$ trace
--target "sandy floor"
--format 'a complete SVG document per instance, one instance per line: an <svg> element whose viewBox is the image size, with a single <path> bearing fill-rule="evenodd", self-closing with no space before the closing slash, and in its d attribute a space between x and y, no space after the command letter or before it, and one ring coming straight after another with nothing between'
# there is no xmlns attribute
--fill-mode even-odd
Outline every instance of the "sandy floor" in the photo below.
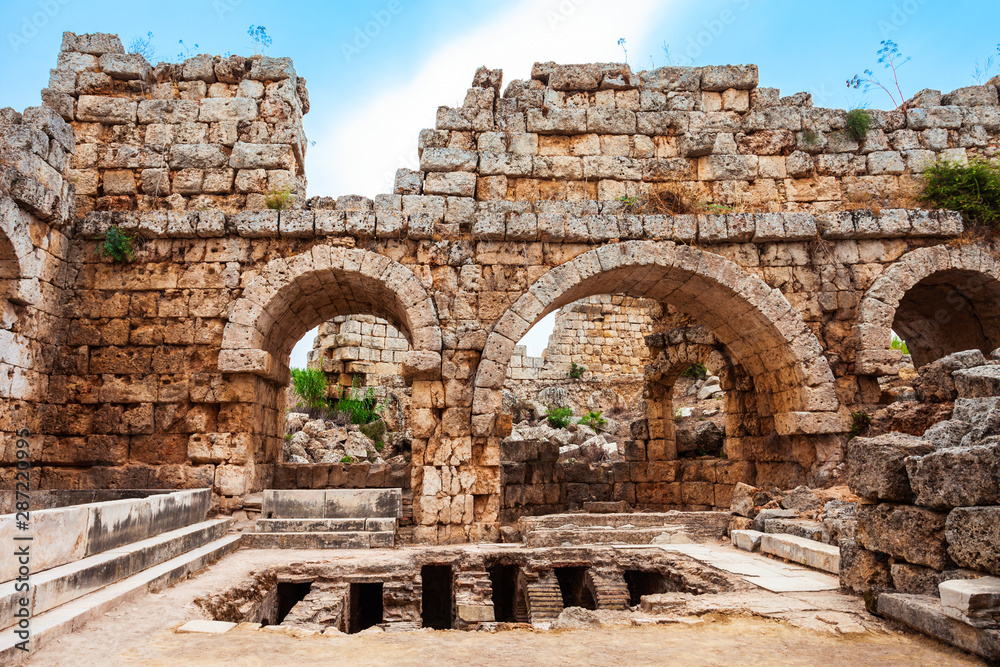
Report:
<svg viewBox="0 0 1000 667"><path fill-rule="evenodd" d="M184 622L206 616L191 602L198 594L222 589L243 580L251 570L273 565L313 559L398 558L407 550L365 551L243 551L226 557L196 577L121 606L78 631L43 647L26 663L33 666L63 667L67 665L136 666L221 665L275 667L282 665L381 665L433 667L448 665L477 666L522 665L850 665L857 667L865 665L980 665L976 659L925 637L885 626L872 617L862 618L858 599L830 592L785 598L789 603L805 599L835 619L850 616L863 620L864 628L854 626L848 634L812 628L824 614L789 615L786 620L707 613L667 624L565 631L518 630L495 633L427 630L411 632L293 638L286 635L239 629L220 635L175 634L172 630ZM762 591L759 600L749 600L752 605L773 605L776 596Z"/></svg>

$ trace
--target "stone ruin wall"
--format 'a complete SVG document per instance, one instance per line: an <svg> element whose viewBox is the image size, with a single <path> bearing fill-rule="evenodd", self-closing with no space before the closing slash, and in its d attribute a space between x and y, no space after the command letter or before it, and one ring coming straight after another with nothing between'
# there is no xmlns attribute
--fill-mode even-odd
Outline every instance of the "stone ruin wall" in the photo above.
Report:
<svg viewBox="0 0 1000 667"><path fill-rule="evenodd" d="M307 365L311 368L318 368L327 373L331 381L346 387L352 386L356 375L362 386L397 387L403 384L400 370L410 345L402 332L382 318L364 315L337 316L320 325L307 359Z"/></svg>
<svg viewBox="0 0 1000 667"><path fill-rule="evenodd" d="M698 319L751 379L747 390L771 432L732 439L729 460L688 471L668 455L666 416L650 414L621 484L644 484L674 496L693 476L703 481L697 496L724 498L738 481L783 486L824 479L839 463L852 408L877 399L877 377L892 373L901 355L888 349L889 329L901 318L927 318L903 297L922 280L944 281L970 295L960 310L981 325L975 348L1000 348L996 307L1000 269L994 249L983 243L948 244L964 230L956 215L915 210L850 210L857 191L899 192L909 171L931 156L995 155L1000 127L995 82L945 95L925 92L906 111L872 112L877 126L862 145L846 138L843 111L811 108L805 95L782 99L757 85L756 67L665 68L636 74L619 65L536 66L531 81L511 83L502 97L499 71L479 70L463 108L439 110L437 128L420 134L421 172L400 172L393 195L313 199L306 208L263 210L263 192L238 192L246 178L294 171L298 190L304 142L294 109L308 107L301 82L283 59L238 60L250 73L222 82L214 58L171 67L172 80L159 82L141 63L125 55L115 36L69 34L44 107L2 114L2 229L10 245L0 257L19 271L6 290L1 390L0 427L6 435L0 478L13 486L14 431L30 427L35 484L47 489L212 487L218 509L239 509L244 495L281 480L301 486L328 484L322 468L291 472L276 465L290 344L332 317L365 314L391 321L411 342L402 371L412 390L414 537L439 543L495 537L502 487L499 444L511 425L499 406L514 344L542 316L580 299L610 293L665 302ZM721 215L662 215L616 198L677 185L724 205L734 192L766 193L780 211ZM133 263L118 266L96 256L95 237L113 225L146 239ZM264 85L262 97L182 98L211 85L193 71L239 90ZM153 125L168 126L174 141L165 157L146 145ZM147 194L144 170L170 171L171 192ZM920 341L937 356L954 351L944 325ZM227 180L232 169L233 193L205 193L205 180ZM178 192L175 185L196 181L200 170L202 194ZM130 174L136 194L110 194L127 179ZM156 85L177 92L177 99L155 98ZM109 94L84 92L99 76ZM821 148L805 143L804 127L820 137Z"/></svg>
<svg viewBox="0 0 1000 667"><path fill-rule="evenodd" d="M567 390L576 415L584 415L589 409L588 400L594 392L609 388L623 398L617 402L620 407L628 405L636 409L642 402L645 365L652 360L643 338L654 331L654 320L661 312L660 304L618 295L597 295L573 303L557 311L553 331L541 357L527 356L524 346L516 346L512 355L504 388L522 399L534 401L540 392L549 387L561 387ZM581 378L570 378L573 363L586 369ZM596 409L607 411L614 404L603 401Z"/></svg>
<svg viewBox="0 0 1000 667"><path fill-rule="evenodd" d="M305 78L298 77L289 59L228 57L197 55L179 64L161 63L153 67L139 54L125 54L117 37L78 36L66 32L56 68L50 71L49 87L42 91L43 102L62 116L75 130L77 147L66 176L75 185L77 216L96 210L119 211L131 210L150 211L220 210L231 213L250 208L264 208L266 193L288 189L294 196L292 204L304 203L306 186L304 163L307 144L301 121L310 108Z"/></svg>

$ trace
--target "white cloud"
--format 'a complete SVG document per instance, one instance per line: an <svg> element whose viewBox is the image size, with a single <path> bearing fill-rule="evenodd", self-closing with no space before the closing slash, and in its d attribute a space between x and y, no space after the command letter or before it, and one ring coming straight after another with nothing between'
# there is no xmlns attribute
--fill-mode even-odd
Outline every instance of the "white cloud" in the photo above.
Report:
<svg viewBox="0 0 1000 667"><path fill-rule="evenodd" d="M391 191L393 174L400 167L416 168L416 143L420 129L433 127L437 106L460 106L477 67L503 68L505 83L517 78L528 78L533 62L553 61L567 63L622 61L624 55L616 41L625 36L635 64L639 53L653 52L643 47L658 15L673 4L654 0L621 0L611 3L594 0L524 1L498 14L480 27L444 44L429 56L409 84L388 90L359 105L351 116L331 118L327 126L319 129L318 145L309 158L310 195L360 194L370 196ZM370 48L379 48L377 40Z"/></svg>

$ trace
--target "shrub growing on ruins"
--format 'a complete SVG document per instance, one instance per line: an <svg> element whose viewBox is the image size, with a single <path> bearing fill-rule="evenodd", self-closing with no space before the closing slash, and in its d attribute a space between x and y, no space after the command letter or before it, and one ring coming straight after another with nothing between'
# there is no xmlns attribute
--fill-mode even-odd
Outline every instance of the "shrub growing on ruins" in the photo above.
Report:
<svg viewBox="0 0 1000 667"><path fill-rule="evenodd" d="M872 423L872 419L871 415L865 412L852 412L852 425L850 431L850 437L855 437L863 435L868 431Z"/></svg>
<svg viewBox="0 0 1000 667"><path fill-rule="evenodd" d="M893 334L891 342L890 348L894 350L900 350L904 355L908 355L909 353L908 347L906 343L894 335Z"/></svg>
<svg viewBox="0 0 1000 667"><path fill-rule="evenodd" d="M98 248L96 253L102 257L109 258L114 262L130 262L135 256L133 239L116 226L112 226L106 233L102 243Z"/></svg>
<svg viewBox="0 0 1000 667"><path fill-rule="evenodd" d="M281 189L271 189L265 196L265 204L268 209L277 210L285 210L290 206L293 196L289 187Z"/></svg>
<svg viewBox="0 0 1000 667"><path fill-rule="evenodd" d="M608 420L602 416L602 411L589 411L584 417L578 420L578 424L589 426L591 428L596 431L602 426L608 422Z"/></svg>
<svg viewBox="0 0 1000 667"><path fill-rule="evenodd" d="M379 403L372 386L363 391L359 385L357 376L352 387L346 390L341 388L339 396L333 406L335 412L346 415L350 423L358 425L366 425L378 421L388 402L388 398Z"/></svg>
<svg viewBox="0 0 1000 667"><path fill-rule="evenodd" d="M694 363L685 370L681 375L683 377L687 377L697 379L706 379L708 375L707 367L703 364L699 363Z"/></svg>
<svg viewBox="0 0 1000 667"><path fill-rule="evenodd" d="M569 377L574 379L578 379L582 378L587 368L576 364L574 361L571 365L571 368L569 372Z"/></svg>
<svg viewBox="0 0 1000 667"><path fill-rule="evenodd" d="M994 230L1000 229L1000 164L979 158L973 158L966 164L938 161L928 167L923 174L925 185L919 200L933 207L960 212L966 222L974 226L984 227Z"/></svg>
<svg viewBox="0 0 1000 667"><path fill-rule="evenodd" d="M871 116L867 110L858 108L849 111L846 116L846 127L850 134L859 142L864 140L871 127L872 121Z"/></svg>
<svg viewBox="0 0 1000 667"><path fill-rule="evenodd" d="M326 394L327 382L326 374L320 369L305 368L307 369L292 368L291 373L293 386L296 392L311 408L320 409L327 406Z"/></svg>
<svg viewBox="0 0 1000 667"><path fill-rule="evenodd" d="M550 426L559 429L566 428L570 423L573 411L571 406L562 406L548 405L546 417Z"/></svg>

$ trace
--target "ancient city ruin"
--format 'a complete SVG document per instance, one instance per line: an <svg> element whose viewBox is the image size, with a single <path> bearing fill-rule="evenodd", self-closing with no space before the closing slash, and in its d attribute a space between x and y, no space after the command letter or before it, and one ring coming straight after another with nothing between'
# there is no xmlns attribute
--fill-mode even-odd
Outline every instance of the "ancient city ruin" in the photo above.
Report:
<svg viewBox="0 0 1000 667"><path fill-rule="evenodd" d="M218 641L439 629L594 628L613 623L654 624L711 613L756 616L840 634L916 630L986 660L1000 660L1000 256L992 238L971 234L960 213L919 207L914 197L922 169L933 161L996 157L1000 142L999 80L945 94L925 89L898 111L869 111L873 127L862 140L846 129L846 111L813 107L810 96L758 87L757 66L668 67L640 72L620 64L535 64L529 80L503 81L502 71L479 68L461 108L438 108L436 127L419 133L420 171L399 170L393 194L306 197L304 114L311 111L306 83L287 58L197 55L179 64L151 65L112 35L66 33L40 107L0 110L0 478L4 548L32 534L30 593L17 588L19 565L5 558L1 577L2 660L60 664L104 613L149 591L166 591L160 612L179 632L225 632ZM325 376L327 397L368 396L378 419L360 424L311 409L291 388L291 347L318 326L308 365ZM530 356L519 341L551 312L557 323L543 357ZM120 262L100 252L113 233L131 239L135 254ZM30 655L19 644L25 607L31 619ZM953 651L912 633L913 650ZM221 558L238 583L205 567Z"/></svg>

